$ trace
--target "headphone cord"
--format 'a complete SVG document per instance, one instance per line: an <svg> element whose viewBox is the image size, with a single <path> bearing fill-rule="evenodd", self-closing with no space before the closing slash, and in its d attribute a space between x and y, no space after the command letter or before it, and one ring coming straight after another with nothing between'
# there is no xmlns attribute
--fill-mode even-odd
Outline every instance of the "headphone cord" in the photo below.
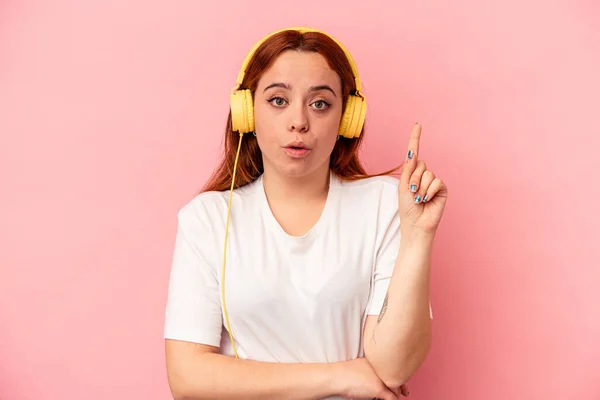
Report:
<svg viewBox="0 0 600 400"><path fill-rule="evenodd" d="M230 218L232 198L238 161L242 142L243 134L240 133L240 136L234 166L229 197L227 217L225 231L225 235L223 259L221 278L222 283L221 288L221 293L224 315L235 357L237 359L239 359L232 332L227 311L225 296L225 275L226 255L226 251L228 239L229 224Z"/></svg>

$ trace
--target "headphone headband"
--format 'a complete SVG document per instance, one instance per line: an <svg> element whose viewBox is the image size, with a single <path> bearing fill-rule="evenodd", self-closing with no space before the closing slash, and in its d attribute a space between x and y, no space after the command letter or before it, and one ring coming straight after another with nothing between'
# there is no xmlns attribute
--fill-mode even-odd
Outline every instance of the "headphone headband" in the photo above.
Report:
<svg viewBox="0 0 600 400"><path fill-rule="evenodd" d="M295 31L303 33L310 32L320 33L332 39L343 51L351 67L354 76L356 88L356 95L364 98L361 92L362 90L362 84L358 73L358 69L354 60L347 48L338 40L325 32L316 29L305 27L291 27L278 30L265 36L256 43L246 56L237 77L236 84L232 91L238 90L242 83L249 63L252 57L260 45L261 45L268 39L274 35L286 31Z"/></svg>

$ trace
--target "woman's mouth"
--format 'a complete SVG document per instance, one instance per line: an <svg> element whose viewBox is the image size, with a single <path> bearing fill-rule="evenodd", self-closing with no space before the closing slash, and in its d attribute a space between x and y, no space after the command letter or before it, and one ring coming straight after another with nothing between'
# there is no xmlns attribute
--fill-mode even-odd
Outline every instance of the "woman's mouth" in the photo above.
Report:
<svg viewBox="0 0 600 400"><path fill-rule="evenodd" d="M310 150L310 149L300 146L288 146L284 148L285 152L291 157L294 158L302 158L309 154Z"/></svg>

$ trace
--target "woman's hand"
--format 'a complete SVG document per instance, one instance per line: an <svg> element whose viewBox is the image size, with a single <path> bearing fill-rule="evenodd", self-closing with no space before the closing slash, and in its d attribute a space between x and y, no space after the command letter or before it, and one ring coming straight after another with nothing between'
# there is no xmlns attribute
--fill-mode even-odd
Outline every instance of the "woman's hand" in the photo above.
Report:
<svg viewBox="0 0 600 400"><path fill-rule="evenodd" d="M340 384L339 389L339 394L345 398L350 399L367 399L398 400L401 395L408 396L408 391L404 385L397 390L388 388L385 385L379 378L365 357L356 359L339 363L338 373L335 382Z"/></svg>
<svg viewBox="0 0 600 400"><path fill-rule="evenodd" d="M447 188L443 181L428 169L424 161L418 158L422 126L418 123L413 128L409 140L409 144L398 190L399 210L402 231L411 232L415 230L429 234L435 233L442 217L447 199Z"/></svg>

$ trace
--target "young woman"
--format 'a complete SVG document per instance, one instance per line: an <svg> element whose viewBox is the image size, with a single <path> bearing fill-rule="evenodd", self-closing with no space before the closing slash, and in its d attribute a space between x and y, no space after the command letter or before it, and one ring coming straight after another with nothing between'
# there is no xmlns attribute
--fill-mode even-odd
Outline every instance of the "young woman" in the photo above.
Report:
<svg viewBox="0 0 600 400"><path fill-rule="evenodd" d="M202 192L180 209L168 297L165 328L168 379L174 399L311 399L334 398L393 400L408 394L405 384L425 359L431 342L429 291L430 258L434 237L446 203L447 189L419 157L420 124L413 127L406 151L398 154L403 169L399 180L385 175L366 175L357 153L363 139L365 103L356 66L344 46L320 31L295 28L276 32L260 41L247 57L231 100L232 104L225 133L225 156Z"/></svg>

